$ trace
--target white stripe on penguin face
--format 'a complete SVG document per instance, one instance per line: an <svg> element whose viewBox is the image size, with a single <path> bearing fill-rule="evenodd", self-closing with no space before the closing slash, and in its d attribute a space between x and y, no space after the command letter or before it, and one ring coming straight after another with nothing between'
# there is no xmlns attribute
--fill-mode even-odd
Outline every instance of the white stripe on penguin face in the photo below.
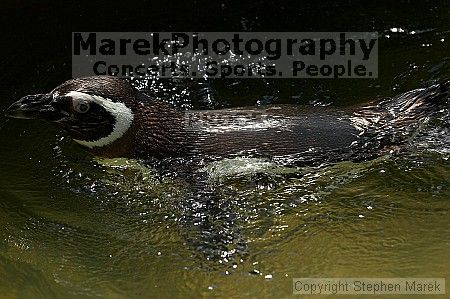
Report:
<svg viewBox="0 0 450 299"><path fill-rule="evenodd" d="M107 136L95 141L87 141L74 139L74 141L80 144L89 148L100 147L108 145L112 143L123 136L128 130L133 122L134 116L130 108L127 107L124 103L114 102L111 100L100 96L92 95L81 92L76 91L72 91L65 95L67 96L77 98L91 102L95 102L101 106L112 115L115 119L114 128L112 132Z"/></svg>

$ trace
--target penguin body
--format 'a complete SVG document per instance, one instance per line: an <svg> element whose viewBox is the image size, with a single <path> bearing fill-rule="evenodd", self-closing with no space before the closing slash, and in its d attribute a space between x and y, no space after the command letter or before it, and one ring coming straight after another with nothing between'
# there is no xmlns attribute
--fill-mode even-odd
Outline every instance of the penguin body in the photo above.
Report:
<svg viewBox="0 0 450 299"><path fill-rule="evenodd" d="M310 165L330 161L369 159L383 154L395 147L401 146L421 123L438 111L448 108L449 80L425 89L417 89L371 105L346 111L342 111L328 107L314 107L289 105L255 108L244 108L202 111L180 111L170 105L151 98L135 89L126 81L115 77L99 76L69 80L57 87L49 93L27 96L10 106L5 115L12 118L38 118L43 119L67 131L73 140L97 156L114 157L147 158L152 157L160 158L186 156L202 156L214 158L241 156L258 156L276 158L285 157L287 161Z"/></svg>

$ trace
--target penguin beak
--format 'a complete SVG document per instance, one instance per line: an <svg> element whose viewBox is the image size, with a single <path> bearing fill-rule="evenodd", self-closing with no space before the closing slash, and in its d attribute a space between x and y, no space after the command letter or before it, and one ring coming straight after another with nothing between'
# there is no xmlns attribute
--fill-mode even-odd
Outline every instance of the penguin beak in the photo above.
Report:
<svg viewBox="0 0 450 299"><path fill-rule="evenodd" d="M51 121L59 118L59 114L57 110L51 105L52 99L51 95L47 94L39 94L35 95L29 95L22 98L18 101L12 104L5 112L5 116L10 118L29 119L42 119Z"/></svg>

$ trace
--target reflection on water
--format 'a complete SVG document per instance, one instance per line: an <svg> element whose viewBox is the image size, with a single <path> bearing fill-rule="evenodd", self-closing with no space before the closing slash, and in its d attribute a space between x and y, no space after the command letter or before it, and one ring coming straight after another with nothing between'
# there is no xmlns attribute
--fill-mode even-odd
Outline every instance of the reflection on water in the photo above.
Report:
<svg viewBox="0 0 450 299"><path fill-rule="evenodd" d="M319 168L292 168L277 166L265 160L240 158L209 163L197 171L208 176L195 175L197 179L204 179L205 185L192 186L188 178L162 170L161 161L105 160L87 157L64 138L58 137L45 154L52 153L52 162L41 168L35 159L45 153L21 153L31 158L18 163L37 182L10 178L8 187L2 185L1 251L0 270L16 280L1 284L3 294L55 296L109 296L154 294L164 296L174 294L238 296L257 286L261 295L290 294L290 278L315 275L332 276L421 276L443 276L450 265L445 259L448 242L448 226L449 170L448 155L428 153L403 157L384 157L374 161L358 164L346 162ZM217 201L203 208L202 195ZM178 161L164 161L170 165Z"/></svg>

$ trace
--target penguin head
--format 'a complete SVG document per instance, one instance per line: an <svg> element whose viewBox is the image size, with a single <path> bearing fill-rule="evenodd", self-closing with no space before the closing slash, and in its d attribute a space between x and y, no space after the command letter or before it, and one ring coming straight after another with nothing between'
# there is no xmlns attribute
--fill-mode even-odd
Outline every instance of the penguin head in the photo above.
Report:
<svg viewBox="0 0 450 299"><path fill-rule="evenodd" d="M29 95L12 104L6 111L5 115L10 118L33 119L41 119L52 123L66 131L78 143L89 148L103 147L109 145L126 134L133 123L136 106L135 96L137 91L133 89L129 83L119 78L107 76L98 76L75 79L67 81L46 94Z"/></svg>

